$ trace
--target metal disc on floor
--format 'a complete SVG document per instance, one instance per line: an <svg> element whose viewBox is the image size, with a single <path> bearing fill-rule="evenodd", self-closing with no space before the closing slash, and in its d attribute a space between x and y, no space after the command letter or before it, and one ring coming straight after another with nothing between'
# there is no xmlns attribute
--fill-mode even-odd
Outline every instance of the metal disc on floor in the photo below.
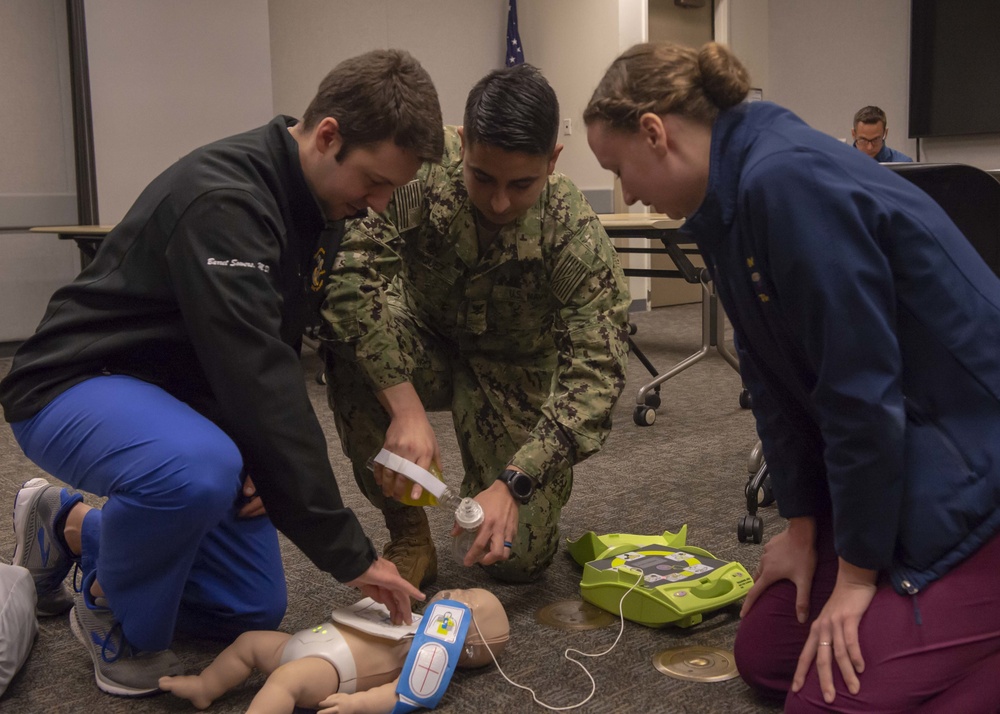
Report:
<svg viewBox="0 0 1000 714"><path fill-rule="evenodd" d="M536 612L536 621L541 624L565 630L586 630L604 628L617 619L608 612L581 600L560 600L539 608Z"/></svg>
<svg viewBox="0 0 1000 714"><path fill-rule="evenodd" d="M725 651L717 648L693 645L676 647L661 651L653 656L653 664L658 671L669 676L680 679L703 682L712 682L729 680L738 676L732 652Z"/></svg>

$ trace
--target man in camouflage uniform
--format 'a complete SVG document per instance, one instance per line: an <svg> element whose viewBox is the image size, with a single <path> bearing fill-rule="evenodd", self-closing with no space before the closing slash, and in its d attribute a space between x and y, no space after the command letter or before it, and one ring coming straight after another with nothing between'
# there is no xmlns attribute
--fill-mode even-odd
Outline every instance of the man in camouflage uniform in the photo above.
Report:
<svg viewBox="0 0 1000 714"><path fill-rule="evenodd" d="M613 246L583 194L564 176L552 173L562 146L555 144L560 113L554 91L534 67L523 65L490 73L474 87L467 101L463 128L447 128L443 163L424 165L413 182L397 190L386 212L350 224L327 285L323 310L329 398L345 453L350 457L362 492L384 512L391 539L384 553L410 582L428 584L436 575L436 556L423 508L406 507L383 495L408 493L413 484L378 465L373 473L365 463L383 447L426 468L440 461L439 448L425 411L451 409L463 460L462 496L474 495L484 508L485 520L464 564L481 563L498 580L528 581L540 576L557 551L559 514L571 494L572 466L600 449L611 427L611 411L624 386L627 357L627 286Z"/></svg>

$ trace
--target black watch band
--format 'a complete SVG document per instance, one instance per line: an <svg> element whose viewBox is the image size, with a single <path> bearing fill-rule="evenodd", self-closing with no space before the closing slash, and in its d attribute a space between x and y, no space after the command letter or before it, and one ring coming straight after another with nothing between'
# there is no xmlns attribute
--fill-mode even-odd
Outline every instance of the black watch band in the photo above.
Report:
<svg viewBox="0 0 1000 714"><path fill-rule="evenodd" d="M512 496L519 504L524 505L528 503L534 493L536 487L533 479L525 473L512 469L505 469L498 478L498 479L506 484Z"/></svg>

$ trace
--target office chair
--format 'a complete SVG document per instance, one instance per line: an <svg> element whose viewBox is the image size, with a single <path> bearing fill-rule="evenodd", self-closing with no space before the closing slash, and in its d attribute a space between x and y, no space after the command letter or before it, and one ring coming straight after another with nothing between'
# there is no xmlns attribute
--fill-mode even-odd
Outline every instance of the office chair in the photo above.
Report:
<svg viewBox="0 0 1000 714"><path fill-rule="evenodd" d="M885 166L919 187L939 204L974 247L994 273L1000 276L1000 182L985 171L963 164L893 163Z"/></svg>
<svg viewBox="0 0 1000 714"><path fill-rule="evenodd" d="M737 357L725 346L725 330L724 315L714 287L705 268L695 268L694 272L695 280L700 283L702 294L702 339L700 349L675 365L664 373L660 373L631 337L636 333L636 325L630 324L628 341L631 352L641 362L653 379L639 389L633 413L633 422L639 426L649 426L654 423L657 409L661 406L660 388L663 383L709 355L713 347L735 371L740 372ZM750 408L748 392L743 388L739 398L740 407ZM626 275L635 274L626 269ZM658 271L647 271L649 275ZM689 278L687 282L695 282Z"/></svg>
<svg viewBox="0 0 1000 714"><path fill-rule="evenodd" d="M915 184L939 204L974 247L994 273L1000 277L1000 180L980 169L961 164L892 163L885 166ZM749 475L745 490L747 513L738 520L737 534L740 542L751 540L755 543L761 543L763 532L763 520L757 513L758 507L768 506L774 500L769 481L767 466L758 440L748 460Z"/></svg>

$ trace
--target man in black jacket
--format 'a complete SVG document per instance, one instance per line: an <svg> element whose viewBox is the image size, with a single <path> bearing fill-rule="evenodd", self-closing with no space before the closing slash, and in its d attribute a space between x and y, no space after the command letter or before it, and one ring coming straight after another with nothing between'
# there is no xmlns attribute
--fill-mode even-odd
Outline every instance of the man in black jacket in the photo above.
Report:
<svg viewBox="0 0 1000 714"><path fill-rule="evenodd" d="M5 416L25 454L43 469L76 488L109 498L101 510L89 508L78 492L34 479L21 488L15 503L16 561L33 571L41 614L56 614L73 605L70 624L93 658L98 687L114 695L133 696L156 692L159 676L179 673L179 662L168 648L176 630L230 638L247 629L275 629L285 613L286 591L275 526L320 568L389 606L394 621L409 620L409 597L422 598L389 561L379 558L352 511L343 505L327 455L327 442L308 399L296 347L305 326L312 261L321 241L331 241L326 254L333 258L343 219L371 209L384 211L393 190L411 179L423 160L439 160L444 146L440 105L430 77L407 52L374 51L341 63L325 78L301 122L280 115L264 127L202 147L175 163L148 186L78 279L56 292L37 331L18 352L0 390ZM82 591L71 597L62 582L74 561L83 571Z"/></svg>

